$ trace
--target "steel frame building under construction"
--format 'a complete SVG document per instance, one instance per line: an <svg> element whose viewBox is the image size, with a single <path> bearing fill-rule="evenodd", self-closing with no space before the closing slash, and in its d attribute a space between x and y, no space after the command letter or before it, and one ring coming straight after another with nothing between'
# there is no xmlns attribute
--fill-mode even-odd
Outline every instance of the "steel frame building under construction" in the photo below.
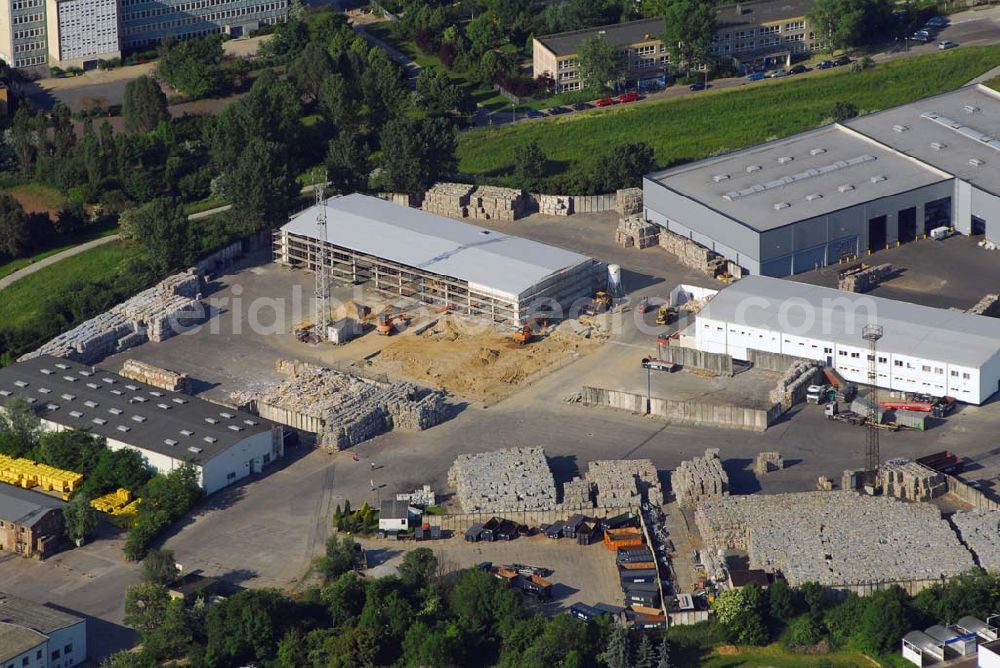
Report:
<svg viewBox="0 0 1000 668"><path fill-rule="evenodd" d="M359 194L331 198L292 217L291 221L275 232L273 249L275 262L314 271L325 255L330 276L334 282L363 284L385 295L412 299L460 313L515 324L525 324L546 304L568 308L574 300L592 297L606 278L605 264L576 253ZM325 231L322 224L321 207L325 207Z"/></svg>

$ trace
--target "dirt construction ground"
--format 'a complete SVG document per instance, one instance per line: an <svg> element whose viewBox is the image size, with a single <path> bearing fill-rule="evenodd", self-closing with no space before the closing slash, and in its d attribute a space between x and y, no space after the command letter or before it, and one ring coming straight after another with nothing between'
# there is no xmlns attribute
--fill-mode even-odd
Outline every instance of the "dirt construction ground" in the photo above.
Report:
<svg viewBox="0 0 1000 668"><path fill-rule="evenodd" d="M445 316L438 323L417 335L407 333L397 337L374 358L375 366L391 374L405 376L421 384L439 387L459 397L477 400L489 405L510 395L521 385L596 349L601 343L593 338L586 338L561 328L549 327L525 346L515 343L509 335L500 330L451 316Z"/></svg>

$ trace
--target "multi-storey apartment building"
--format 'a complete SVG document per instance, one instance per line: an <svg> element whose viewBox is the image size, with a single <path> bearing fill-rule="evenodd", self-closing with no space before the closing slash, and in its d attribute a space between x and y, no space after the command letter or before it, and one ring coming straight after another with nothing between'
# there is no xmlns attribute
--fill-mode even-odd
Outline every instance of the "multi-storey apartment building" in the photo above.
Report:
<svg viewBox="0 0 1000 668"><path fill-rule="evenodd" d="M118 0L46 0L49 64L65 67L72 66L90 70L100 60L120 57Z"/></svg>
<svg viewBox="0 0 1000 668"><path fill-rule="evenodd" d="M20 69L28 69L46 65L47 60L47 40L45 0L1 0L0 5L0 57L11 66Z"/></svg>
<svg viewBox="0 0 1000 668"><path fill-rule="evenodd" d="M583 85L578 69L578 50L583 43L595 36L602 36L618 53L619 72L626 86L634 87L663 78L670 60L662 38L664 24L662 18L653 18L539 37L533 40L533 70L536 77L548 74L555 80L556 92L579 90ZM762 0L717 8L717 34L712 46L713 55L718 59L731 58L734 65L743 66L789 64L794 56L816 50L813 33L805 20L812 0Z"/></svg>
<svg viewBox="0 0 1000 668"><path fill-rule="evenodd" d="M121 0L122 45L124 49L149 47L157 45L168 35L181 39L221 33L234 37L241 37L263 25L274 24L284 21L288 13L289 0Z"/></svg>

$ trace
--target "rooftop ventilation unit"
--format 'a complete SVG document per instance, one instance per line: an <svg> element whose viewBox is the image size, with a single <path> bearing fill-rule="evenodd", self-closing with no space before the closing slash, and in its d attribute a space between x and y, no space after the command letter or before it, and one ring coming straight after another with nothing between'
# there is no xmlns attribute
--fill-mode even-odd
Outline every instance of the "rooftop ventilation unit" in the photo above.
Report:
<svg viewBox="0 0 1000 668"><path fill-rule="evenodd" d="M990 136L973 128L932 112L926 112L921 116L968 138L978 141L987 145L996 150L1000 151L1000 140Z"/></svg>
<svg viewBox="0 0 1000 668"><path fill-rule="evenodd" d="M179 431L179 433L185 436L192 436L193 434L194 433L190 430L184 429Z"/></svg>
<svg viewBox="0 0 1000 668"><path fill-rule="evenodd" d="M837 188L840 193L844 193L849 192L854 190L854 186L850 184L842 184Z"/></svg>
<svg viewBox="0 0 1000 668"><path fill-rule="evenodd" d="M932 149L940 151L941 150L945 148L946 148L946 144L939 142L931 142L929 145Z"/></svg>
<svg viewBox="0 0 1000 668"><path fill-rule="evenodd" d="M122 396L123 394L124 393L120 390L116 389L111 389L110 392L115 395L118 396Z"/></svg>
<svg viewBox="0 0 1000 668"><path fill-rule="evenodd" d="M226 412L220 412L220 416L227 419L231 419L235 416L233 414Z"/></svg>
<svg viewBox="0 0 1000 668"><path fill-rule="evenodd" d="M147 398L140 396L136 396L131 400L137 403L143 403L147 402Z"/></svg>
<svg viewBox="0 0 1000 668"><path fill-rule="evenodd" d="M203 436L203 441L209 443L213 443L217 442L217 438L210 436L205 436L204 438Z"/></svg>
<svg viewBox="0 0 1000 668"><path fill-rule="evenodd" d="M79 373L82 376L89 377L93 375L93 373L89 371L85 370L80 370Z"/></svg>
<svg viewBox="0 0 1000 668"><path fill-rule="evenodd" d="M870 177L869 181L873 184L883 182L886 180L886 176L882 175L877 175Z"/></svg>
<svg viewBox="0 0 1000 668"><path fill-rule="evenodd" d="M100 389L99 385L95 383L87 383L86 386L91 389L95 390Z"/></svg>
<svg viewBox="0 0 1000 668"><path fill-rule="evenodd" d="M809 151L809 152L811 156L815 156L820 155L826 153L826 149L824 148L814 148Z"/></svg>
<svg viewBox="0 0 1000 668"><path fill-rule="evenodd" d="M160 409L164 410L168 410L171 408L169 404L163 403L158 403L157 405Z"/></svg>
<svg viewBox="0 0 1000 668"><path fill-rule="evenodd" d="M98 425L104 425L108 422L105 418L96 417L91 421L94 423Z"/></svg>
<svg viewBox="0 0 1000 668"><path fill-rule="evenodd" d="M845 160L839 160L831 164L816 168L812 168L799 173L786 176L763 184L757 183L738 191L731 191L724 194L723 199L731 202L751 195L823 175L827 175L839 170L874 161L875 157L868 153Z"/></svg>
<svg viewBox="0 0 1000 668"><path fill-rule="evenodd" d="M131 391L138 391L140 388L137 386L130 384L126 384L126 389L130 390Z"/></svg>
<svg viewBox="0 0 1000 668"><path fill-rule="evenodd" d="M255 426L258 424L255 420L245 419L244 422L247 426Z"/></svg>
<svg viewBox="0 0 1000 668"><path fill-rule="evenodd" d="M68 382L76 382L77 379L75 377L71 376L65 376L62 378Z"/></svg>
<svg viewBox="0 0 1000 668"><path fill-rule="evenodd" d="M105 383L111 385L109 384L113 384L117 381L114 378L110 377L103 377L101 380Z"/></svg>
<svg viewBox="0 0 1000 668"><path fill-rule="evenodd" d="M126 425L117 425L116 429L121 432L126 433L130 431L130 427Z"/></svg>
<svg viewBox="0 0 1000 668"><path fill-rule="evenodd" d="M108 411L109 413L117 416L118 415L122 415L124 411L122 409L118 408L109 408Z"/></svg>
<svg viewBox="0 0 1000 668"><path fill-rule="evenodd" d="M894 132L901 133L905 132L909 129L908 126L901 124L897 124L892 126L892 128Z"/></svg>
<svg viewBox="0 0 1000 668"><path fill-rule="evenodd" d="M67 364L63 363L56 363L55 366L60 369L62 370L66 370L70 368Z"/></svg>
<svg viewBox="0 0 1000 668"><path fill-rule="evenodd" d="M99 404L94 401L88 400L84 402L84 405L90 408L94 408L98 407Z"/></svg>
<svg viewBox="0 0 1000 668"><path fill-rule="evenodd" d="M203 450L202 448L195 446L191 446L187 449L191 452L195 454L199 454L204 451Z"/></svg>
<svg viewBox="0 0 1000 668"><path fill-rule="evenodd" d="M24 388L28 386L28 383L22 380L16 380L15 382L14 380L14 385L21 388Z"/></svg>
<svg viewBox="0 0 1000 668"><path fill-rule="evenodd" d="M779 210L784 209L790 207L790 203L786 202L778 202L773 205L774 210Z"/></svg>
<svg viewBox="0 0 1000 668"><path fill-rule="evenodd" d="M52 375L54 372L51 370L46 368L42 368L41 370L40 368L40 372L45 375Z"/></svg>
<svg viewBox="0 0 1000 668"><path fill-rule="evenodd" d="M74 411L70 411L69 414L70 415L75 418L81 418L83 417L83 413L75 410Z"/></svg>
<svg viewBox="0 0 1000 668"><path fill-rule="evenodd" d="M975 166L983 166L986 162L982 160L977 158L972 158L968 161L970 165Z"/></svg>
<svg viewBox="0 0 1000 668"><path fill-rule="evenodd" d="M139 415L135 415L131 417L132 420L138 423L143 423L148 419L144 416Z"/></svg>
<svg viewBox="0 0 1000 668"><path fill-rule="evenodd" d="M11 396L11 392L8 390L0 390L0 396L8 397Z"/></svg>
<svg viewBox="0 0 1000 668"><path fill-rule="evenodd" d="M778 159L779 164L786 164L791 162L794 158L791 156L780 156Z"/></svg>
<svg viewBox="0 0 1000 668"><path fill-rule="evenodd" d="M52 403L50 403L46 405L47 410L52 411L56 411L59 409L59 405Z"/></svg>
<svg viewBox="0 0 1000 668"><path fill-rule="evenodd" d="M182 398L176 397L171 400L175 403L180 404L182 405L187 403L187 400Z"/></svg>
<svg viewBox="0 0 1000 668"><path fill-rule="evenodd" d="M67 401L71 401L75 399L75 395L74 395L66 393L61 395L61 398Z"/></svg>
<svg viewBox="0 0 1000 668"><path fill-rule="evenodd" d="M760 165L749 165L744 169L748 173L753 173L761 170L762 169Z"/></svg>
<svg viewBox="0 0 1000 668"><path fill-rule="evenodd" d="M218 420L214 418L210 417L206 417L208 418L205 418L205 422L211 424L217 424Z"/></svg>
<svg viewBox="0 0 1000 668"><path fill-rule="evenodd" d="M37 389L39 390L37 391L43 394L48 394L52 392L49 388L41 387Z"/></svg>
<svg viewBox="0 0 1000 668"><path fill-rule="evenodd" d="M172 447L177 445L178 441L169 438L164 440L165 444Z"/></svg>
<svg viewBox="0 0 1000 668"><path fill-rule="evenodd" d="M717 174L712 177L713 182L718 183L729 179L731 175L727 174Z"/></svg>
<svg viewBox="0 0 1000 668"><path fill-rule="evenodd" d="M162 397L164 393L155 390L152 390L148 393L152 396L157 397Z"/></svg>
<svg viewBox="0 0 1000 668"><path fill-rule="evenodd" d="M976 113L976 112L980 111L979 107L972 105L964 105L964 110L969 113Z"/></svg>
<svg viewBox="0 0 1000 668"><path fill-rule="evenodd" d="M818 193L813 193L806 196L806 200L809 201L814 201L822 198L822 195Z"/></svg>
<svg viewBox="0 0 1000 668"><path fill-rule="evenodd" d="M243 427L234 424L232 425L228 425L228 429L232 430L230 431L241 432L243 429Z"/></svg>

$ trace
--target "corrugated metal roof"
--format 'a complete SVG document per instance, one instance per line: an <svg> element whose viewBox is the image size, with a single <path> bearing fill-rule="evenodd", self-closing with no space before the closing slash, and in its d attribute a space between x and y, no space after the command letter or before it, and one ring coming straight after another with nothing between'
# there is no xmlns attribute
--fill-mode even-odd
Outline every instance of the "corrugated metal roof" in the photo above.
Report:
<svg viewBox="0 0 1000 668"><path fill-rule="evenodd" d="M72 626L84 620L79 617L0 591L0 622L15 624L48 635L58 630Z"/></svg>
<svg viewBox="0 0 1000 668"><path fill-rule="evenodd" d="M39 417L65 427L83 430L145 450L201 465L253 435L270 431L274 424L257 416L176 392L172 392L127 379L114 373L60 358L44 355L0 369L0 406L16 395L28 397Z"/></svg>
<svg viewBox="0 0 1000 668"><path fill-rule="evenodd" d="M353 194L329 199L325 202L327 213L327 239L331 244L458 280L515 298L550 276L592 260L584 255L395 204L370 196ZM319 211L318 204L298 214L281 229L312 239L323 238L317 220Z"/></svg>
<svg viewBox="0 0 1000 668"><path fill-rule="evenodd" d="M50 510L62 508L66 504L56 498L37 492L3 484L0 488L0 518L25 527L32 527L46 515Z"/></svg>
<svg viewBox="0 0 1000 668"><path fill-rule="evenodd" d="M0 662L10 661L44 644L47 640L47 636L31 629L13 624L0 622Z"/></svg>
<svg viewBox="0 0 1000 668"><path fill-rule="evenodd" d="M848 293L834 289L762 276L748 276L722 289L702 310L699 317L729 322L740 322L744 325L862 348L868 346L862 337L862 328L870 322L884 327L884 336L878 343L879 352L904 355L974 368L980 367L1000 352L1000 319L934 308L867 295Z"/></svg>

